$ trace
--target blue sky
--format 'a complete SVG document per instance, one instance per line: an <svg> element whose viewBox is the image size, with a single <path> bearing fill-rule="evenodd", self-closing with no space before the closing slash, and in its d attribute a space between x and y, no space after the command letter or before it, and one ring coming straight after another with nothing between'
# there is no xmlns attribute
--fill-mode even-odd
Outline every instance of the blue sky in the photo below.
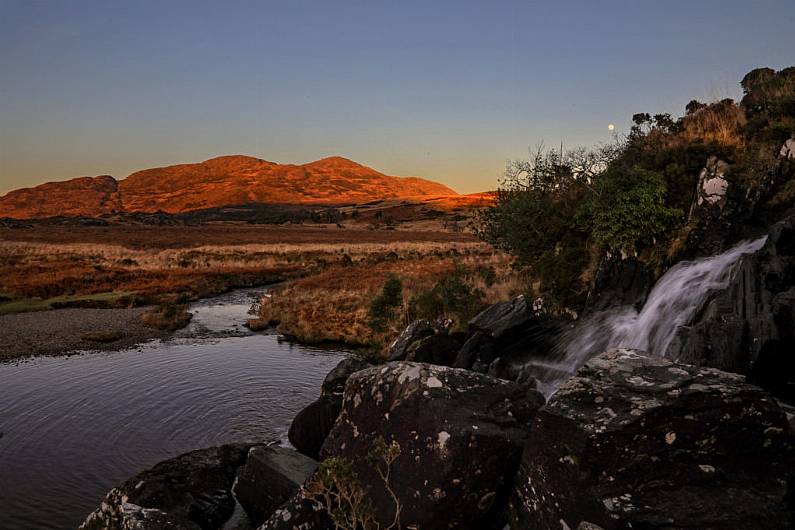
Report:
<svg viewBox="0 0 795 530"><path fill-rule="evenodd" d="M522 157L535 144L590 144L609 140L608 123L625 132L633 112L681 112L688 100L740 97L739 79L753 67L769 66L777 69L795 64L795 1L607 1L601 2L337 1L138 1L132 2L0 0L0 191L83 175L111 174L121 179L136 169L201 160L224 154L246 154L282 163L302 163L333 155L346 156L389 174L426 176L466 193L493 188L508 159Z"/></svg>

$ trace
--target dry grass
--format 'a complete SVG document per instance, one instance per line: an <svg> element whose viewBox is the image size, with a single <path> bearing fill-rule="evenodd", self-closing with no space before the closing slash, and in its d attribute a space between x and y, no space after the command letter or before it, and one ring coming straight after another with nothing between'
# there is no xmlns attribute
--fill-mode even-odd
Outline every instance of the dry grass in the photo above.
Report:
<svg viewBox="0 0 795 530"><path fill-rule="evenodd" d="M742 129L746 122L745 113L739 105L729 100L725 100L704 107L683 118L684 129L682 134L683 138L689 142L702 141L706 143L715 142L725 145L741 147L745 144Z"/></svg>
<svg viewBox="0 0 795 530"><path fill-rule="evenodd" d="M264 284L318 273L342 264L374 264L397 256L443 256L452 249L460 253L481 245L468 236L444 234L402 232L375 233L365 230L327 230L258 226L255 231L249 226L228 225L209 227L160 227L155 231L146 228L100 227L39 227L32 229L0 230L0 294L6 303L0 303L0 313L6 305L23 311L30 307L48 308L50 300L94 297L111 293L126 293L121 297L110 297L115 305L133 305L166 301L183 301L213 295L235 287ZM211 244L193 237L206 237L207 241L231 241L237 244ZM141 240L145 236L153 237L148 243Z"/></svg>
<svg viewBox="0 0 795 530"><path fill-rule="evenodd" d="M471 286L485 293L484 303L492 303L509 298L521 291L521 283L517 275L510 269L510 258L481 243L441 253L396 253L382 260L364 259L347 266L335 265L319 273L291 281L274 291L262 301L260 318L250 323L256 329L268 324L276 325L278 331L309 343L335 342L355 346L381 348L407 322L399 320L385 333L380 334L373 331L368 322L368 309L372 300L380 291L387 278L393 274L399 277L403 286L404 307L412 296L429 289L444 276L450 274L457 266L472 272L486 268L495 270L496 281L489 281L475 274Z"/></svg>

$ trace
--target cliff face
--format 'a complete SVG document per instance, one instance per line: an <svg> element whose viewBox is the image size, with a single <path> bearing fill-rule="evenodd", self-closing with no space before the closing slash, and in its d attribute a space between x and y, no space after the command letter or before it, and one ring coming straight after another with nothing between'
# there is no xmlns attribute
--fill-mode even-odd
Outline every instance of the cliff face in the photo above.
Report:
<svg viewBox="0 0 795 530"><path fill-rule="evenodd" d="M225 156L194 164L185 164L139 171L120 181L107 176L49 183L32 188L13 191L0 198L0 217L31 218L62 215L81 216L95 216L115 212L157 212L177 213L215 207L255 203L308 204L339 204L362 203L376 200L458 195L453 190L441 184L420 178L387 176L370 168L340 157L333 157L302 165L278 164L247 156Z"/></svg>

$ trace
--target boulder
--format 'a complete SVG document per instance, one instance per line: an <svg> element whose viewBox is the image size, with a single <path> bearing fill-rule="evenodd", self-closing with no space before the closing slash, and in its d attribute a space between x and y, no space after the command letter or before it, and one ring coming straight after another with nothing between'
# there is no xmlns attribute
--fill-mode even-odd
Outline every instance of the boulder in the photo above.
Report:
<svg viewBox="0 0 795 530"><path fill-rule="evenodd" d="M428 336L413 343L408 352L405 360L448 366L454 363L462 344L461 337L456 334L440 333Z"/></svg>
<svg viewBox="0 0 795 530"><path fill-rule="evenodd" d="M521 295L511 300L497 303L490 306L474 317L469 323L470 329L481 332L494 339L498 339L523 326L530 322L535 316L532 310L528 305L525 297Z"/></svg>
<svg viewBox="0 0 795 530"><path fill-rule="evenodd" d="M321 396L319 399L309 404L295 416L288 431L288 438L291 444L301 453L313 459L318 459L321 447L332 428L341 410L341 399L331 396Z"/></svg>
<svg viewBox="0 0 795 530"><path fill-rule="evenodd" d="M653 284L653 274L640 260L633 256L627 256L618 253L605 255L600 262L594 280L592 288L589 292L585 311L600 311L619 306L632 306L639 308L644 303Z"/></svg>
<svg viewBox="0 0 795 530"><path fill-rule="evenodd" d="M372 366L372 364L365 360L358 357L351 356L342 360L338 364L332 371L328 373L323 382L321 388L321 395L342 397L347 380L349 376L356 372Z"/></svg>
<svg viewBox="0 0 795 530"><path fill-rule="evenodd" d="M480 331L476 331L469 336L460 349L452 366L458 368L472 369L475 362L479 359L484 359L480 362L490 361L496 358L495 341Z"/></svg>
<svg viewBox="0 0 795 530"><path fill-rule="evenodd" d="M163 462L129 479L109 492L98 509L87 517L80 530L125 530L196 529L213 530L219 528L233 513L236 503L230 491L238 468L244 464L251 444L232 444L193 451Z"/></svg>
<svg viewBox="0 0 795 530"><path fill-rule="evenodd" d="M679 364L631 350L614 350L591 359L557 392L536 416L514 485L510 503L511 527L515 530L545 528L577 528L583 520L606 529L779 529L793 524L795 456L785 414L767 392L745 383L742 377L712 369Z"/></svg>
<svg viewBox="0 0 795 530"><path fill-rule="evenodd" d="M288 438L291 444L301 453L314 459L318 458L320 448L331 429L341 409L343 391L347 380L350 375L372 365L366 361L355 357L348 357L340 362L325 378L321 388L321 395L319 399L311 403L299 412L292 421L288 433Z"/></svg>
<svg viewBox="0 0 795 530"><path fill-rule="evenodd" d="M503 527L502 512L513 474L528 433L527 428L541 400L536 392L514 383L496 379L465 370L420 363L400 362L361 371L351 376L345 390L343 409L321 452L322 459L339 459L350 464L372 503L376 522L384 528L394 523L397 516L403 528L434 528L485 529Z"/></svg>
<svg viewBox="0 0 795 530"><path fill-rule="evenodd" d="M388 361L396 361L405 360L409 352L409 348L415 343L436 333L434 325L429 320L416 320L407 326L390 346L387 355Z"/></svg>
<svg viewBox="0 0 795 530"><path fill-rule="evenodd" d="M336 530L334 526L324 510L315 502L306 498L304 489L301 488L286 502L275 511L257 530Z"/></svg>
<svg viewBox="0 0 795 530"><path fill-rule="evenodd" d="M317 467L317 462L293 450L276 446L261 446L250 449L245 466L239 469L232 491L235 497L246 513L251 523L259 526L281 505L291 498Z"/></svg>

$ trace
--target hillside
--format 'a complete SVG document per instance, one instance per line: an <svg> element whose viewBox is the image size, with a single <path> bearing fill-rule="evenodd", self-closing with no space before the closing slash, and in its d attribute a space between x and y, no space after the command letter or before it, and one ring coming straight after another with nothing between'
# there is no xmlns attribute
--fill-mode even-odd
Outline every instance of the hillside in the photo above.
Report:
<svg viewBox="0 0 795 530"><path fill-rule="evenodd" d="M197 164L184 164L138 171L119 181L110 176L78 178L62 182L52 182L31 188L15 190L0 198L0 216L24 219L57 216L96 216L117 212L157 212L178 213L225 206L255 203L324 205L357 204L380 200L457 196L456 192L441 184L420 178L388 176L370 168L341 157L332 157L301 165L275 163L247 156L237 155L214 158Z"/></svg>

